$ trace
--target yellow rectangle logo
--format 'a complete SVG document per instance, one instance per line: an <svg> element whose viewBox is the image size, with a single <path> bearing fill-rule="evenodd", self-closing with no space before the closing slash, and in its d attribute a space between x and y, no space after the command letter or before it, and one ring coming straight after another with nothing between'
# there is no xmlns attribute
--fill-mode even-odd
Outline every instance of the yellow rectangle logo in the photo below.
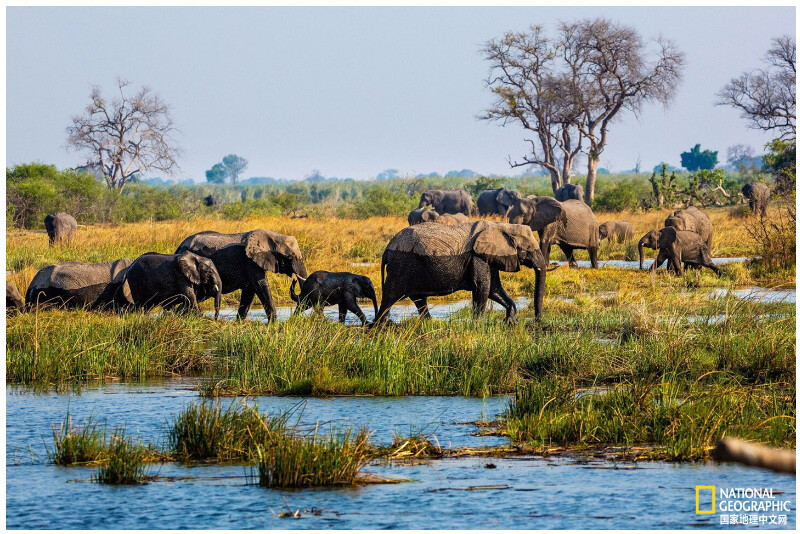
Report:
<svg viewBox="0 0 800 534"><path fill-rule="evenodd" d="M696 514L715 514L716 510L716 486L696 486L695 496L696 504ZM700 510L700 489L707 489L711 491L711 510Z"/></svg>

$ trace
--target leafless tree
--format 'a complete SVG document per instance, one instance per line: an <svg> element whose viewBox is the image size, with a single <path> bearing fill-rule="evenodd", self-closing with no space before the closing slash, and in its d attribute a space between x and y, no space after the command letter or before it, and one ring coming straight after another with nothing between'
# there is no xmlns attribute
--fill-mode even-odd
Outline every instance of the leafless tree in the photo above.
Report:
<svg viewBox="0 0 800 534"><path fill-rule="evenodd" d="M764 58L767 68L743 73L738 77L733 79L717 94L718 100L716 104L734 107L741 112L740 116L748 121L747 128L778 132L781 139L796 139L796 48L795 39L787 34L773 39L771 48L767 52Z"/></svg>
<svg viewBox="0 0 800 534"><path fill-rule="evenodd" d="M481 51L490 64L490 74L486 81L487 87L497 98L479 119L500 122L503 126L509 123L518 123L532 135L525 140L530 146L530 154L523 156L521 161L508 160L512 168L533 165L541 166L550 173L553 191L565 183L569 183L572 166L582 147L583 136L574 123L576 111L570 99L564 98L564 91L569 89L559 69L557 52L559 44L548 41L541 26L532 26L528 32L508 32L500 38L489 40Z"/></svg>
<svg viewBox="0 0 800 534"><path fill-rule="evenodd" d="M655 101L667 106L681 80L685 62L684 54L670 41L660 36L646 43L635 29L604 18L595 18L561 23L559 29L563 57L567 65L572 89L569 93L581 115L576 126L589 144L587 178L585 191L587 204L593 201L596 174L601 155L609 140L609 127L624 109L638 115L645 103Z"/></svg>
<svg viewBox="0 0 800 534"><path fill-rule="evenodd" d="M127 181L136 173L151 170L161 171L171 174L179 170L176 159L181 153L172 136L177 131L174 125L169 106L147 86L143 87L132 97L126 95L126 89L130 83L119 78L116 83L120 96L109 101L103 97L99 87L93 87L90 96L90 102L83 115L72 116L72 123L67 129L67 147L87 153L87 165L98 166L102 171L108 187L121 192Z"/></svg>

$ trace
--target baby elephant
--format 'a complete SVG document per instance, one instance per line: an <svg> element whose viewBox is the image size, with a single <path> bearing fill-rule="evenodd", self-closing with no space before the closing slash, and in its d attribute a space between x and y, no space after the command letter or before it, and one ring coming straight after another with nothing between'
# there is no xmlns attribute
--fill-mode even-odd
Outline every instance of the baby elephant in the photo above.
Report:
<svg viewBox="0 0 800 534"><path fill-rule="evenodd" d="M611 221L600 224L599 231L600 239L607 239L611 242L620 243L626 242L634 238L634 231L633 226L629 223L621 221Z"/></svg>
<svg viewBox="0 0 800 534"><path fill-rule="evenodd" d="M658 255L650 268L653 272L666 260L668 260L668 268L678 275L683 275L683 266L696 268L707 267L720 276L720 271L712 262L708 247L699 235L694 232L677 230L672 227L666 227L660 230L651 231L640 240L640 252L642 246L658 249Z"/></svg>
<svg viewBox="0 0 800 534"><path fill-rule="evenodd" d="M374 286L368 277L348 272L339 272L317 271L305 279L299 277L301 290L299 296L295 292L295 285L298 280L293 280L290 289L291 299L298 303L295 313L299 313L311 307L318 309L325 306L339 304L339 322L344 323L347 312L352 312L365 324L367 320L357 303L358 298L368 299L372 301L376 318L378 309Z"/></svg>

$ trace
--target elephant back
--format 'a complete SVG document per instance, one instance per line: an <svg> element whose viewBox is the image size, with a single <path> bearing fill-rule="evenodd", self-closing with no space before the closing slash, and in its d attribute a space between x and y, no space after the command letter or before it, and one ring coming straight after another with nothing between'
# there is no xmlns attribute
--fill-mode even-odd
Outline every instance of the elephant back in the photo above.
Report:
<svg viewBox="0 0 800 534"><path fill-rule="evenodd" d="M580 247L595 247L599 246L599 224L590 207L580 200L568 200L560 203L563 210L562 215L557 223L557 236L560 241L571 246Z"/></svg>
<svg viewBox="0 0 800 534"><path fill-rule="evenodd" d="M470 222L468 217L462 213L457 213L455 214L446 214L442 215L435 219L435 223L442 225L449 226L458 225Z"/></svg>
<svg viewBox="0 0 800 534"><path fill-rule="evenodd" d="M177 255L188 250L201 256L207 257L222 248L231 244L240 243L244 240L245 233L237 233L229 234L212 231L204 231L189 236L179 245L175 252Z"/></svg>
<svg viewBox="0 0 800 534"><path fill-rule="evenodd" d="M392 238L387 246L387 250L391 251L412 253L424 256L451 256L463 254L469 251L469 244L471 236L483 225L487 224L484 220L475 223L463 224L448 226L430 222L407 227L399 232Z"/></svg>
<svg viewBox="0 0 800 534"><path fill-rule="evenodd" d="M132 264L133 260L126 258L112 261L98 263L66 262L48 266L38 271L31 283L31 287L40 288L48 287L70 291L109 283L113 280L124 276L124 271Z"/></svg>

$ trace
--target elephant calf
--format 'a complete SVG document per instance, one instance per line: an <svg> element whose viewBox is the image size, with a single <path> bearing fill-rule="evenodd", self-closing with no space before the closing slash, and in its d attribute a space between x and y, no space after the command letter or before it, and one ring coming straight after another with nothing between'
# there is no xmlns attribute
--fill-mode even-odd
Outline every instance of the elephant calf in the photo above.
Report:
<svg viewBox="0 0 800 534"><path fill-rule="evenodd" d="M369 277L348 272L338 272L316 271L307 278L300 278L300 294L295 294L295 287L297 280L293 280L290 289L291 299L298 304L294 313L299 313L310 307L317 309L326 306L339 304L339 322L344 323L347 312L352 312L365 324L368 320L357 303L358 298L368 299L372 301L376 318L378 310L377 300L374 287Z"/></svg>
<svg viewBox="0 0 800 534"><path fill-rule="evenodd" d="M622 243L633 239L634 235L634 227L629 223L621 221L609 221L599 225L599 232L600 240L607 239L611 242Z"/></svg>
<svg viewBox="0 0 800 534"><path fill-rule="evenodd" d="M16 285L10 281L6 281L6 311L21 310L24 306L22 297Z"/></svg>
<svg viewBox="0 0 800 534"><path fill-rule="evenodd" d="M642 245L659 250L658 255L649 270L655 271L665 260L669 261L668 268L679 275L683 275L683 266L700 267L707 267L719 275L721 271L713 264L708 247L699 234L691 231L680 231L670 226L665 228L648 232L640 241L640 269L642 265L641 255Z"/></svg>
<svg viewBox="0 0 800 534"><path fill-rule="evenodd" d="M409 226L417 224L421 224L427 222L434 222L440 217L439 213L432 209L418 208L411 211L408 216L408 222Z"/></svg>
<svg viewBox="0 0 800 534"><path fill-rule="evenodd" d="M26 292L26 302L28 306L53 305L62 305L68 308L79 308L86 307L94 309L111 306L115 301L117 291L121 289L127 270L133 260L126 258L100 263L66 262L47 266L37 271Z"/></svg>

